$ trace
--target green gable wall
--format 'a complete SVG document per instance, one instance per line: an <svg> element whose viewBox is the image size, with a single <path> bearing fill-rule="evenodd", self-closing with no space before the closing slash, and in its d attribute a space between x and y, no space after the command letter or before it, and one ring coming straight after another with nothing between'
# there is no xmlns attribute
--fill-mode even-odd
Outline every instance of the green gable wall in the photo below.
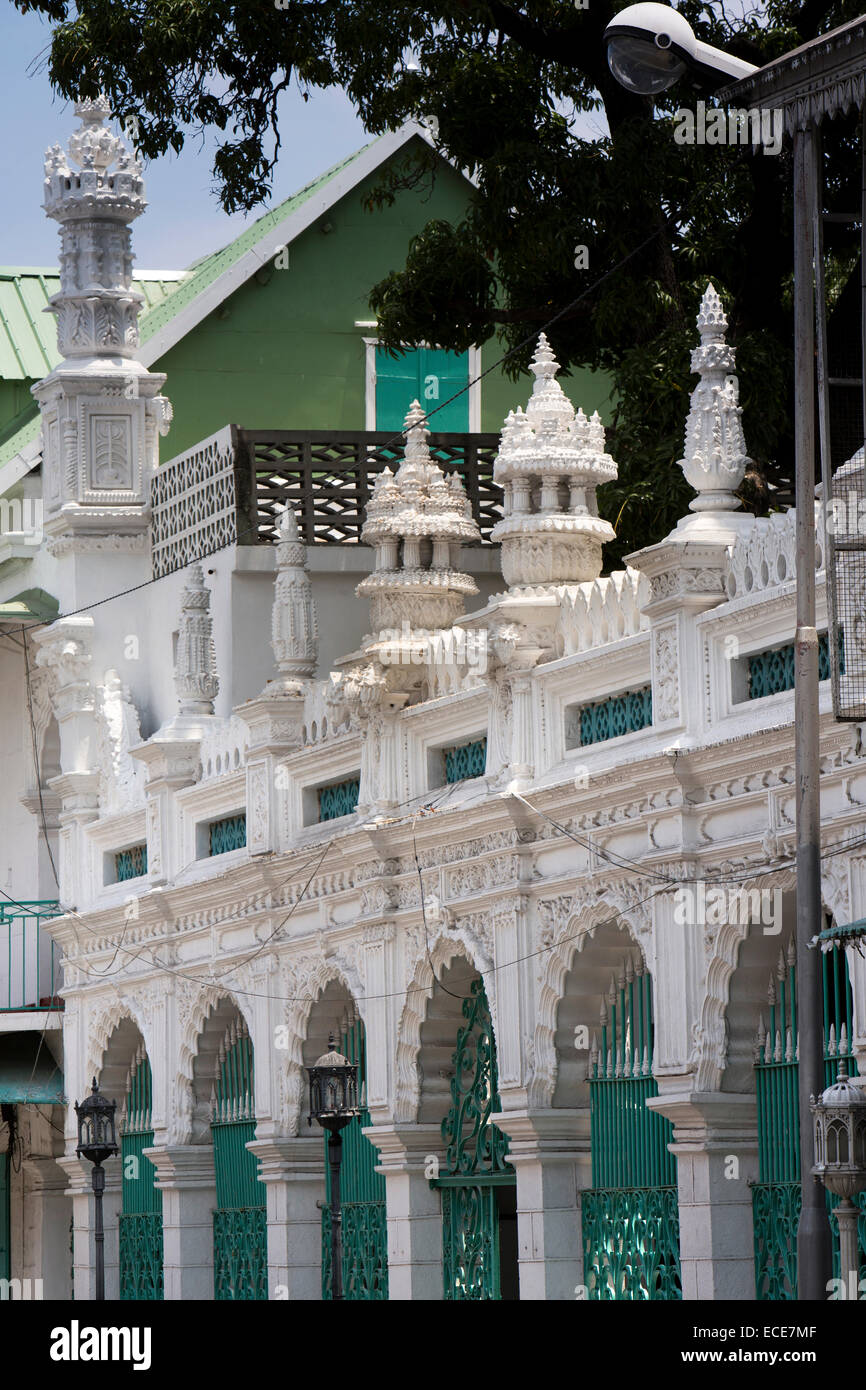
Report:
<svg viewBox="0 0 866 1390"><path fill-rule="evenodd" d="M163 462L229 423L252 429L365 429L365 336L375 336L375 330L354 328L355 320L370 320L369 290L388 272L403 265L409 240L432 218L461 219L467 197L466 182L443 161L432 195L426 200L414 192L399 193L393 205L366 212L362 201L382 177L381 170L347 195L290 245L288 269L267 268L242 286L152 366L167 375L166 391L174 405L175 423L160 445ZM482 431L498 431L508 410L526 402L532 378L513 384L497 370L482 382ZM608 394L605 382L582 372L565 385L568 392L586 409L601 408ZM493 340L482 351L482 370L502 352Z"/></svg>

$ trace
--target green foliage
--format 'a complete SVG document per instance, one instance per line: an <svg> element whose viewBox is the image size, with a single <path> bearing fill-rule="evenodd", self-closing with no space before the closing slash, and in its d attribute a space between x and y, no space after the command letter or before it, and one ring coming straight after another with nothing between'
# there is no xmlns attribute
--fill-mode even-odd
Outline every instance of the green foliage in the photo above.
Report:
<svg viewBox="0 0 866 1390"><path fill-rule="evenodd" d="M607 69L601 36L618 0L594 0L586 10L561 0L439 0L425 7L399 0L127 0L13 0L20 10L39 9L55 22L48 66L56 90L69 99L106 92L119 119L138 117L140 150L153 159L207 126L226 133L214 160L217 185L226 211L252 206L267 197L280 146L277 98L294 81L305 92L341 85L372 135L416 117L428 123L440 153L473 174L476 189L460 225L434 221L412 242L405 265L372 289L384 344L426 340L457 351L494 337L515 377L526 367L539 328L555 318L549 336L563 368L588 367L611 374L615 407L611 446L621 474L600 499L603 513L620 525L609 561L662 536L682 513L689 494L675 463L681 452L697 302L709 278L723 295L738 360L746 437L756 465L743 488L752 505L768 505L792 474L790 160L743 147L683 146L673 140L673 114L700 96L684 81L653 103L620 89ZM858 15L853 0L770 0L732 22L721 0L682 0L679 7L701 38L760 64ZM825 173L833 207L857 206L856 153L852 120L826 123ZM386 202L400 185L422 187L435 175L435 159L420 149L413 163L385 180L378 196ZM840 230L829 248L832 293L837 298L854 267L850 245ZM599 138L576 138L569 125L574 112L599 118ZM589 269L574 268L578 244L589 249Z"/></svg>

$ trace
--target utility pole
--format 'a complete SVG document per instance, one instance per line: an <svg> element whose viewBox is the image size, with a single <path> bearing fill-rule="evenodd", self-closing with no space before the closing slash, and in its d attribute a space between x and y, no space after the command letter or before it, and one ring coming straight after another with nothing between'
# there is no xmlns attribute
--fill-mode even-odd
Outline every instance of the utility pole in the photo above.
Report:
<svg viewBox="0 0 866 1390"><path fill-rule="evenodd" d="M795 673L796 882L797 1005L799 1036L799 1139L802 1203L797 1242L798 1298L802 1301L825 1300L831 1272L830 1232L823 1187L813 1176L814 1150L810 1100L823 1092L823 1047L820 957L808 944L821 928L822 914L820 868L820 755L818 637L816 628L814 483L815 437L815 296L814 292L815 224L820 212L815 125L810 124L794 133L794 238L796 598Z"/></svg>

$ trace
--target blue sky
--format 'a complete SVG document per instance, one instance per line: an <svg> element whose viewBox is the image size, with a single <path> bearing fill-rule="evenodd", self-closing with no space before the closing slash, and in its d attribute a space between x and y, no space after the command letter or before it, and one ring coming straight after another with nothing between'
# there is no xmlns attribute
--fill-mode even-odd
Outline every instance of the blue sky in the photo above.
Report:
<svg viewBox="0 0 866 1390"><path fill-rule="evenodd" d="M50 25L34 14L21 15L13 6L0 0L0 186L4 192L0 221L0 265L56 266L60 242L56 224L45 217L41 207L44 151L51 143L64 143L78 123L70 105L53 94L44 67L34 72L49 43ZM211 168L215 141L192 137L180 156L168 155L144 168L149 208L132 227L137 266L149 269L179 269L231 240L244 227L244 216L227 217L219 207L212 189ZM274 200L279 201L366 142L367 137L348 100L339 90L316 94L305 104L296 90L284 98L281 127L283 143L274 185Z"/></svg>

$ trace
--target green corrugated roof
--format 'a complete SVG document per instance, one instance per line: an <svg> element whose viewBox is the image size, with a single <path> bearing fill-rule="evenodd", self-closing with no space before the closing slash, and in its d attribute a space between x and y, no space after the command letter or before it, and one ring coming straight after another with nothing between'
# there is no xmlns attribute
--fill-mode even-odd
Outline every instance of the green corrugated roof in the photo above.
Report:
<svg viewBox="0 0 866 1390"><path fill-rule="evenodd" d="M0 377L9 380L40 380L62 360L57 348L56 321L51 312L45 312L50 298L60 290L59 270L55 269L0 267ZM179 279L188 272L142 271L133 282L133 288L144 296L147 313L178 288Z"/></svg>
<svg viewBox="0 0 866 1390"><path fill-rule="evenodd" d="M160 279L179 272L155 272L134 282L148 303L140 321L140 336L143 343L166 325L212 283L278 226L282 221L384 137L377 137L259 218L227 246L194 263L180 281ZM60 289L59 271L0 267L0 377L41 379L59 363L54 316L41 313L51 295ZM40 435L40 420L35 400L0 432L0 468Z"/></svg>

